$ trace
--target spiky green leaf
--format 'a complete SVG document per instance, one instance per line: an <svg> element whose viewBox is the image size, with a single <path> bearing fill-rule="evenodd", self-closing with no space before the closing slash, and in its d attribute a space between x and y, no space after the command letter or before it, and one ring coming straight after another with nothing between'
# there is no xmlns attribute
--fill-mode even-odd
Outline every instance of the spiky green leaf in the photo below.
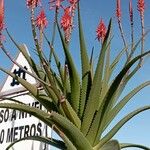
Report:
<svg viewBox="0 0 150 150"><path fill-rule="evenodd" d="M108 142L102 146L99 150L120 150L121 149L118 141L116 140L112 140Z"/></svg>
<svg viewBox="0 0 150 150"><path fill-rule="evenodd" d="M108 119L105 118L105 125L103 131L110 123L117 115L128 102L130 100L131 100L132 97L142 89L145 87L150 85L150 81L148 81L140 85L134 89L121 100L108 114Z"/></svg>
<svg viewBox="0 0 150 150"><path fill-rule="evenodd" d="M61 115L55 112L51 112L50 118L59 129L60 130L67 136L72 143L77 149L86 150L92 150L92 148L89 142L84 136L80 130L67 119Z"/></svg>
<svg viewBox="0 0 150 150"><path fill-rule="evenodd" d="M120 145L121 149L134 147L137 148L139 148L145 150L150 150L150 147L147 147L142 145L129 143L121 143Z"/></svg>
<svg viewBox="0 0 150 150"><path fill-rule="evenodd" d="M66 147L64 143L62 141L50 138L48 138L41 136L27 136L29 137L25 137L21 139L17 140L9 145L6 149L7 150L8 150L17 143L22 141L27 140L37 141L52 145L53 146L60 149L66 149Z"/></svg>
<svg viewBox="0 0 150 150"><path fill-rule="evenodd" d="M84 135L86 135L91 125L94 115L100 104L101 103L100 98L101 91L102 85L102 78L103 74L104 60L106 51L108 46L108 42L111 28L111 20L110 20L107 33L103 43L98 62L94 77L92 87L91 85L91 89L90 91L88 100L86 106L85 110L82 124L81 129Z"/></svg>
<svg viewBox="0 0 150 150"><path fill-rule="evenodd" d="M75 67L75 65L72 58L68 48L66 44L62 34L60 28L58 24L58 23L57 21L57 25L59 33L63 47L64 52L66 57L66 59L68 66L70 79L71 91L71 102L72 106L77 113L79 109L80 91L80 79L77 71Z"/></svg>
<svg viewBox="0 0 150 150"><path fill-rule="evenodd" d="M108 132L100 141L95 147L95 148L99 148L113 137L119 130L122 126L135 116L142 112L150 109L150 106L144 106L146 107L142 107L130 113L122 119Z"/></svg>
<svg viewBox="0 0 150 150"><path fill-rule="evenodd" d="M79 114L81 119L82 117L82 115L84 110L87 97L88 93L89 93L88 91L90 88L90 84L89 80L91 80L90 77L91 79L90 68L90 64L88 56L87 51L84 35L82 25L80 12L79 3L78 4L78 20L79 32L80 48L81 57L82 71L82 85L81 94L80 107L79 112L80 110Z"/></svg>
<svg viewBox="0 0 150 150"><path fill-rule="evenodd" d="M39 119L45 123L49 126L53 125L52 124L52 122L51 122L49 118L49 120L47 119L49 116L49 114L44 111L37 108L22 104L12 103L0 103L0 108L4 108L13 109L29 113L30 114Z"/></svg>

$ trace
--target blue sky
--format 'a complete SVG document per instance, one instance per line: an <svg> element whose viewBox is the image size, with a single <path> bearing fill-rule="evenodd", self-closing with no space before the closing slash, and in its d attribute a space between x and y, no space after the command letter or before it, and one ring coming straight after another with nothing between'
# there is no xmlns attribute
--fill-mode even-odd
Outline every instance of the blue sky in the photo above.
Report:
<svg viewBox="0 0 150 150"><path fill-rule="evenodd" d="M113 19L113 30L112 51L112 59L116 54L122 47L122 43L115 16L115 0L81 0L81 10L85 34L89 52L90 52L93 46L95 47L95 51L99 51L99 45L95 38L96 38L95 31L100 19L102 17L107 25L111 16ZM25 4L25 0L20 1L16 0L11 1L9 0L5 0L5 22L6 26L11 33L19 43L26 43L30 50L32 55L33 47L33 42L31 36L30 24L29 17L29 12ZM150 136L149 132L150 128L150 111L147 111L137 116L130 121L118 132L114 138L118 139L121 142L131 142L146 145L150 147ZM123 110L118 117L113 123L113 125L122 117L129 112L141 106L148 105L150 104L150 88L147 87L134 97ZM141 83L145 81L150 80L150 59L146 59L144 66L136 75L131 81L128 85L126 89L124 94L128 93L129 91ZM122 10L122 14L123 26L126 38L130 42L130 29L128 7L128 0L121 0ZM78 58L79 56L78 45L74 40L76 41L77 31L77 23L74 23L74 28L73 37L71 41L72 52L78 67L79 65ZM136 39L140 38L140 21L137 9L137 0L133 0L135 31ZM148 29L150 28L150 4L149 0L145 0L146 5L145 14L145 28ZM3 67L10 69L11 65L10 61L0 51L0 66L5 66ZM46 13L48 17L49 25L46 31L46 35L51 35L51 25L53 22L53 15L52 17L53 12L48 10ZM11 54L15 56L17 52L13 45L10 41L6 35L6 40L5 44L9 49ZM148 36L145 42L146 42L145 46L146 50L150 49L150 43L149 45L150 36ZM45 1L43 0L43 6L48 9L48 0ZM4 80L4 74L0 71L0 81ZM59 42L55 44L59 46ZM60 54L61 56L61 51L58 51Z"/></svg>

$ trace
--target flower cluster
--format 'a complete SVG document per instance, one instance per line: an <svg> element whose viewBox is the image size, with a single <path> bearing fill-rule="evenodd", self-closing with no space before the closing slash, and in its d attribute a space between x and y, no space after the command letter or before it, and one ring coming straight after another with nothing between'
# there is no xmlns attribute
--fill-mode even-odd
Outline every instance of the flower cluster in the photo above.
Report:
<svg viewBox="0 0 150 150"><path fill-rule="evenodd" d="M65 35L65 39L68 43L69 42L72 28L73 26L73 20L71 14L71 7L68 7L64 9L64 13L62 17L61 18L61 22L60 20L61 26L62 30L63 29Z"/></svg>
<svg viewBox="0 0 150 150"><path fill-rule="evenodd" d="M144 14L145 6L145 1L143 0L138 0L138 5L137 3L138 11L139 11L141 16L145 15Z"/></svg>
<svg viewBox="0 0 150 150"><path fill-rule="evenodd" d="M77 6L78 0L68 0L69 4L70 5L64 8L63 6L64 12L64 14L62 15L60 23L61 23L61 28L63 29L65 37L66 42L69 42L73 26L73 19L75 11Z"/></svg>
<svg viewBox="0 0 150 150"><path fill-rule="evenodd" d="M43 8L38 16L37 15L36 22L36 26L40 29L42 30L47 26L48 22L46 18L46 16Z"/></svg>
<svg viewBox="0 0 150 150"><path fill-rule="evenodd" d="M63 14L60 21L61 28L63 29L65 38L66 41L69 42L71 33L73 28L73 19L75 11L77 7L77 2L78 4L79 0L51 0L49 1L50 5L50 9L55 9L57 10L61 8L62 9L64 13ZM45 14L44 9L42 9L37 17L36 16L35 22L36 26L40 29L42 30L46 27L47 27L48 22ZM99 24L96 30L96 34L98 41L103 40L106 34L106 27L103 20L101 19ZM0 35L2 38L2 32L4 28L4 0L0 0ZM41 5L41 0L26 0L26 4L28 8L33 9L37 7L39 5ZM116 0L117 5L116 8L116 16L120 25L120 29L122 30L121 23L121 5L120 0ZM138 0L137 3L137 7L141 17L145 16L144 15L145 5L145 1L143 0ZM133 23L133 14L132 1L130 0L129 5L129 11L131 26ZM67 6L63 6L62 2L66 2L63 4L67 4ZM58 13L58 11L55 12Z"/></svg>
<svg viewBox="0 0 150 150"><path fill-rule="evenodd" d="M106 27L103 20L101 19L96 31L96 33L98 41L102 40L103 41L105 37L107 29L106 31Z"/></svg>
<svg viewBox="0 0 150 150"><path fill-rule="evenodd" d="M119 28L121 35L121 36L123 40L124 46L127 47L127 46L124 34L122 25L121 20L121 5L120 0L116 0L116 15L118 22ZM141 17L142 37L145 38L143 37L144 33L144 15L145 5L145 1L143 0L137 0L137 9L139 12ZM133 42L133 13L132 0L130 0L129 3L129 14L130 18L131 30L132 34L131 32L132 44ZM126 52L128 58L128 53L126 50ZM142 43L144 43L143 41L145 40L142 40ZM142 44L142 48L143 46L145 44Z"/></svg>
<svg viewBox="0 0 150 150"><path fill-rule="evenodd" d="M117 0L117 4L116 13L117 18L120 22L121 18L121 11L120 0Z"/></svg>
<svg viewBox="0 0 150 150"><path fill-rule="evenodd" d="M61 25L61 26L63 29L65 31L72 26L72 21L71 23L72 18L70 14L70 10L71 12L70 7L68 7L64 9L64 14L61 19L61 23L60 21Z"/></svg>

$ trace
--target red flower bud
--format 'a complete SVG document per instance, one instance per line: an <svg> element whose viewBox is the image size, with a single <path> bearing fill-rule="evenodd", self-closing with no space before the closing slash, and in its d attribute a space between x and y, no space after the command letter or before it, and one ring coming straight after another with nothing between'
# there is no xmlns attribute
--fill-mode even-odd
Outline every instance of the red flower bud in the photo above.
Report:
<svg viewBox="0 0 150 150"><path fill-rule="evenodd" d="M117 0L116 15L117 18L120 22L121 18L121 9L120 0Z"/></svg>
<svg viewBox="0 0 150 150"><path fill-rule="evenodd" d="M72 22L71 9L72 8L68 7L64 9L64 13L61 19L60 25L61 23L61 28L63 28L65 36L66 41L68 42L70 40L70 36L72 29L73 25Z"/></svg>
<svg viewBox="0 0 150 150"><path fill-rule="evenodd" d="M141 16L145 15L144 14L145 6L145 1L143 0L138 0L137 6L138 10L139 11Z"/></svg>
<svg viewBox="0 0 150 150"><path fill-rule="evenodd" d="M46 16L44 11L43 8L38 16L37 15L36 22L36 26L40 28L38 29L42 29L42 30L47 26L48 22L46 18Z"/></svg>
<svg viewBox="0 0 150 150"><path fill-rule="evenodd" d="M101 19L96 31L96 35L99 42L101 38L102 42L103 41L105 37L106 33L106 27L102 19Z"/></svg>

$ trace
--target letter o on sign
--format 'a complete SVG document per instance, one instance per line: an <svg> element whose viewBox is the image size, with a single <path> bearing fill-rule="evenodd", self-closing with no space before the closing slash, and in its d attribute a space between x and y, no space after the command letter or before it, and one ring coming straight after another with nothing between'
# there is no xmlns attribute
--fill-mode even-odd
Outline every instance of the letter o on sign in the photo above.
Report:
<svg viewBox="0 0 150 150"><path fill-rule="evenodd" d="M0 135L0 144L2 144L4 140L4 130L5 129L1 130Z"/></svg>

